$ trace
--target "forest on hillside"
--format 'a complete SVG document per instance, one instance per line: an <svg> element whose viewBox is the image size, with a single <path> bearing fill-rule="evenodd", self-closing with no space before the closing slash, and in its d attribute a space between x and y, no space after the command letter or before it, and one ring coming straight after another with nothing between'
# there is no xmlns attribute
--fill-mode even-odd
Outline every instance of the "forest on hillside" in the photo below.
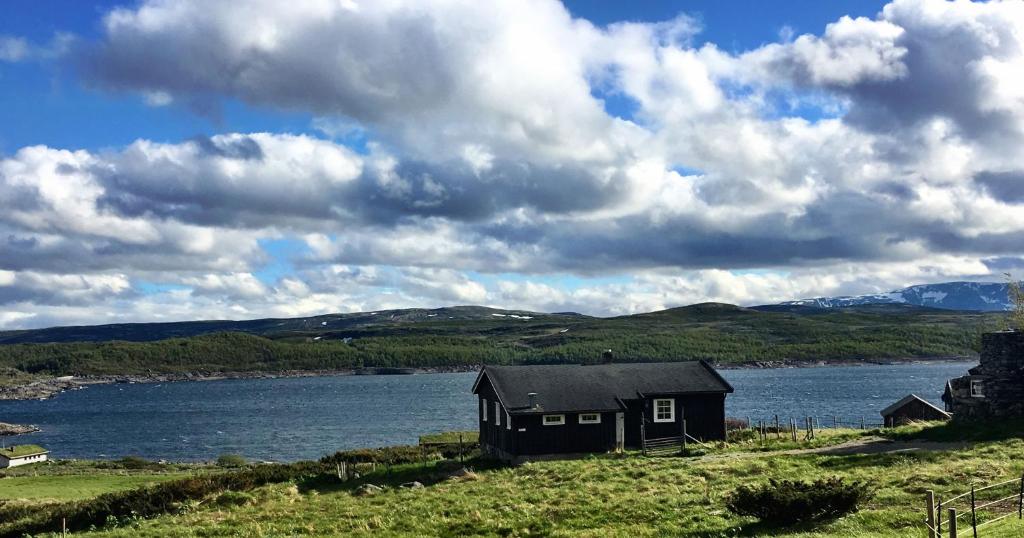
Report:
<svg viewBox="0 0 1024 538"><path fill-rule="evenodd" d="M615 361L668 361L704 359L718 364L793 361L859 361L966 356L977 354L981 332L1001 328L1006 315L921 310L901 311L854 309L809 315L789 312L762 312L726 306L682 309L617 318L587 318L525 322L487 319L358 327L339 332L289 332L269 337L235 331L147 342L114 341L0 345L0 367L35 375L95 375L348 369L364 367L452 367L484 364L577 363L599 360L604 350L612 350Z"/></svg>

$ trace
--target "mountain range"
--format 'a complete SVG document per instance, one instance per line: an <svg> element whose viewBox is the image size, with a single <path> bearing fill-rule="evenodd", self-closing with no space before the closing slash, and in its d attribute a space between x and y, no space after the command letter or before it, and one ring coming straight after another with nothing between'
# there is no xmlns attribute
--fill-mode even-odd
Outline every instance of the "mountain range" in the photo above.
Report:
<svg viewBox="0 0 1024 538"><path fill-rule="evenodd" d="M1007 284L994 282L949 282L945 283L917 285L884 293L852 296L820 297L778 303L785 306L806 306L822 308L837 308L873 304L902 304L951 310L995 312L1012 309Z"/></svg>
<svg viewBox="0 0 1024 538"><path fill-rule="evenodd" d="M757 319L757 314L781 314L816 317L820 314L836 311L850 314L836 319L848 319L854 315L882 316L894 323L926 314L930 311L995 312L1009 309L1008 286L1000 283L950 282L915 286L880 294L813 298L745 308L715 303L708 303L613 318L598 318L572 312L550 313L500 309L478 306L457 306L432 309L407 309L322 315L297 318L272 318L249 320L215 320L55 327L29 330L0 331L0 344L127 341L140 342L192 337L217 333L245 333L273 339L339 340L377 336L398 337L411 334L457 334L491 338L542 327L552 327L554 331L576 327L581 323L594 327L629 326L631 331L655 320L669 319L691 323L713 323L717 319Z"/></svg>

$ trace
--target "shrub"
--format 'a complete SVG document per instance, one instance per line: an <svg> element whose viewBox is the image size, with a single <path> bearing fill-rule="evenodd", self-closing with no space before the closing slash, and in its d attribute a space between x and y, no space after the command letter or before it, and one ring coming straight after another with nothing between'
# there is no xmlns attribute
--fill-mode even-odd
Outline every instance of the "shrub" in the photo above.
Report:
<svg viewBox="0 0 1024 538"><path fill-rule="evenodd" d="M748 421L744 419L729 417L725 418L725 423L726 431L729 432L739 430L746 430L749 426Z"/></svg>
<svg viewBox="0 0 1024 538"><path fill-rule="evenodd" d="M790 525L795 523L834 518L856 511L860 504L870 499L874 494L865 482L845 482L842 478L832 477L809 482L782 480L771 480L767 485L753 486L742 486L730 494L727 500L727 509L738 515L755 517L764 522L773 525Z"/></svg>
<svg viewBox="0 0 1024 538"><path fill-rule="evenodd" d="M136 456L126 456L100 466L115 469L138 470L154 470L163 468L161 464Z"/></svg>
<svg viewBox="0 0 1024 538"><path fill-rule="evenodd" d="M248 464L247 460L243 456L235 454L222 454L217 458L216 464L221 467L242 467Z"/></svg>
<svg viewBox="0 0 1024 538"><path fill-rule="evenodd" d="M353 463L388 463L393 464L416 463L422 461L423 451L419 446L394 446L371 449L360 449L345 451L340 451L320 459L323 464L334 464L342 462Z"/></svg>

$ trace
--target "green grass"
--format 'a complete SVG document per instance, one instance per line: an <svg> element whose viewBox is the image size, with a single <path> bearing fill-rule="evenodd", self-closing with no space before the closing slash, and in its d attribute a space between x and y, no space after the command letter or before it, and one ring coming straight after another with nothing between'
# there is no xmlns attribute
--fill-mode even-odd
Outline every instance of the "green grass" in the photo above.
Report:
<svg viewBox="0 0 1024 538"><path fill-rule="evenodd" d="M466 444L473 444L478 441L479 431L451 431L445 432L422 435L419 438L419 445L441 445L458 444L460 441Z"/></svg>
<svg viewBox="0 0 1024 538"><path fill-rule="evenodd" d="M597 360L605 349L612 349L617 360L642 361L703 359L719 363L744 363L770 361L853 361L977 355L980 333L1005 326L1005 315L918 309L866 307L829 311L763 312L726 305L698 305L653 313L613 318L543 316L529 321L494 318L407 322L382 322L352 326L343 330L308 327L301 330L255 334L231 332L145 342L120 341L0 345L0 369L11 379L28 379L30 375L95 375L243 371L326 370L366 367L449 367L488 364L583 362Z"/></svg>
<svg viewBox="0 0 1024 538"><path fill-rule="evenodd" d="M47 452L43 447L37 445L26 444L22 445L15 445L9 446L0 450L0 455L10 458L17 458L32 455L41 454Z"/></svg>
<svg viewBox="0 0 1024 538"><path fill-rule="evenodd" d="M23 466L0 471L0 501L28 501L32 503L87 499L105 493L135 488L208 471L207 466L190 464L151 465L156 468L138 469L126 469L116 462L94 462L65 460Z"/></svg>
<svg viewBox="0 0 1024 538"><path fill-rule="evenodd" d="M132 520L80 535L97 537L328 536L543 536L630 537L678 536L707 538L732 536L861 537L923 537L924 495L929 488L945 499L970 487L971 482L989 483L1022 476L1024 461L1019 457L1024 447L1020 428L1004 433L1001 439L981 441L966 450L842 456L814 454L797 455L780 452L793 447L780 441L761 446L712 446L707 456L695 458L645 458L638 455L592 457L580 460L530 463L516 468L479 468L474 476L432 482L438 471L434 466L406 465L368 475L358 482L342 483L327 478L307 483L273 485L184 508L180 513L147 520ZM765 483L771 478L809 480L829 476L868 481L876 488L876 497L858 512L833 521L793 528L765 528L752 519L735 516L725 509L724 498L739 485ZM1014 519L998 523L981 536L1024 537L1024 523ZM822 432L817 443L827 445L878 432ZM354 496L351 490L364 481L390 486L382 494L366 497ZM914 429L934 437L940 426L902 427L897 435L911 438ZM424 489L402 489L393 486L416 478L428 484Z"/></svg>
<svg viewBox="0 0 1024 538"><path fill-rule="evenodd" d="M11 477L0 479L0 500L59 501L87 499L105 493L139 487L181 477L180 475L143 473L139 474L76 476L56 476L48 475Z"/></svg>

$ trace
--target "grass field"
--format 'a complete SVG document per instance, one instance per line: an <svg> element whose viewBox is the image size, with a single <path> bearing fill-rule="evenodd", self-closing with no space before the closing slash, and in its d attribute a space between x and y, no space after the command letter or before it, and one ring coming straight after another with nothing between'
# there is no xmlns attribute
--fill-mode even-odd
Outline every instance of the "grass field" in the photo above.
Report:
<svg viewBox="0 0 1024 538"><path fill-rule="evenodd" d="M135 488L180 477L180 475L164 474L126 474L124 475L57 475L23 476L0 479L0 500L56 501L86 499L108 492Z"/></svg>
<svg viewBox="0 0 1024 538"><path fill-rule="evenodd" d="M87 499L109 492L130 489L191 475L198 472L207 472L205 466L177 464L163 466L159 469L123 469L116 463L98 462L58 461L49 463L36 464L0 471L0 501L28 503L38 503Z"/></svg>
<svg viewBox="0 0 1024 538"><path fill-rule="evenodd" d="M144 520L129 520L78 536L142 537L285 536L680 536L709 538L722 536L885 537L924 536L924 494L929 488L945 499L970 488L971 482L990 483L1021 476L1024 470L1022 426L1014 425L967 434L937 428L910 427L883 433L895 439L928 438L939 440L972 436L978 441L960 450L854 455L794 454L792 443L775 443L763 448L758 441L707 449L705 456L686 458L647 458L637 455L592 457L584 460L533 463L514 468L479 469L467 477L430 482L433 466L410 465L394 467L390 475L379 470L356 482L341 483L333 480L278 484L243 493L228 493L181 509L180 513ZM860 511L837 520L791 528L766 528L753 519L735 516L725 509L725 497L739 485L762 483L771 478L810 480L830 476L869 481L877 493ZM1024 523L1013 518L985 529L981 536L1024 537ZM880 432L825 431L814 446L824 447ZM352 492L362 481L389 486L378 495L359 497ZM413 479L422 479L429 485L421 489L400 489L396 484Z"/></svg>

